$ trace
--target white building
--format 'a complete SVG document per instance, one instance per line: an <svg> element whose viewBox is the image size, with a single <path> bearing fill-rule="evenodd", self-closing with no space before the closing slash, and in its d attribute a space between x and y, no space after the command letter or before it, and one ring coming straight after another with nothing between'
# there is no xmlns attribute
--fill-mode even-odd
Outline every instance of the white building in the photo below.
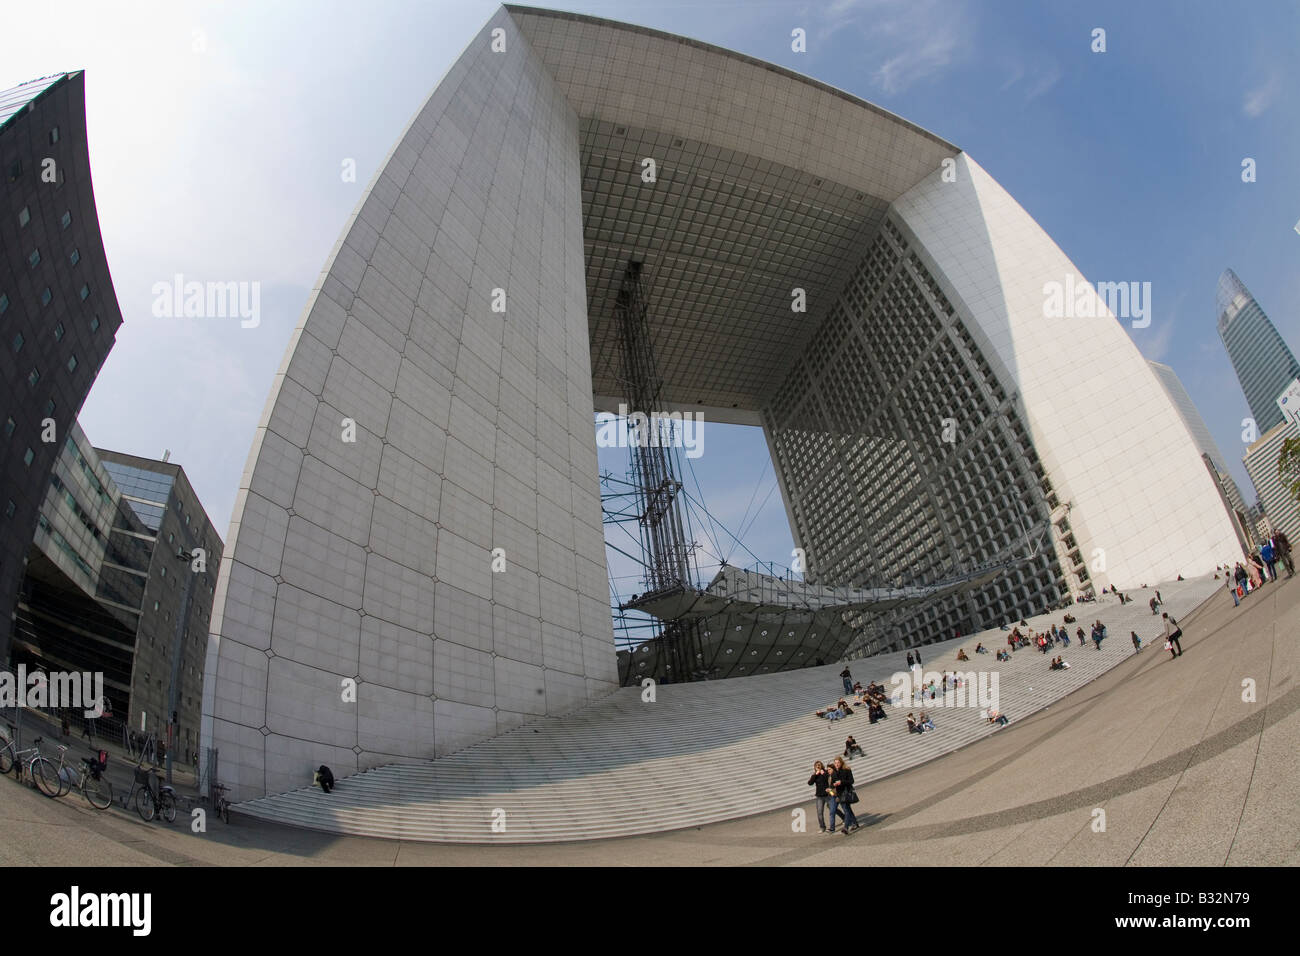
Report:
<svg viewBox="0 0 1300 956"><path fill-rule="evenodd" d="M506 6L495 13L416 115L348 221L312 295L271 390L241 484L218 587L204 693L205 731L237 800L305 785L321 762L340 774L395 761L429 758L603 696L616 684L592 414L622 399L614 307L630 262L641 262L666 408L764 427L795 537L815 583L839 585L935 577L982 562L1034 554L1018 571L890 622L905 644L972 631L1094 588L1207 573L1237 548L1236 534L1198 449L1151 369L1069 259L1001 186L961 149L874 105L777 66L681 37L575 14ZM1054 317L1050 289L1074 288L1067 317Z"/></svg>

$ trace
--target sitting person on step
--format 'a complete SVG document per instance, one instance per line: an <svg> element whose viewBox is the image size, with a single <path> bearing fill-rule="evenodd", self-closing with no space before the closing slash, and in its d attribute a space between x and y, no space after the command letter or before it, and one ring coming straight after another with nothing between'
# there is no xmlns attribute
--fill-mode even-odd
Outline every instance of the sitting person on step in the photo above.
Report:
<svg viewBox="0 0 1300 956"><path fill-rule="evenodd" d="M846 738L843 756L851 760L855 754L865 756L865 754L863 750L851 734Z"/></svg>

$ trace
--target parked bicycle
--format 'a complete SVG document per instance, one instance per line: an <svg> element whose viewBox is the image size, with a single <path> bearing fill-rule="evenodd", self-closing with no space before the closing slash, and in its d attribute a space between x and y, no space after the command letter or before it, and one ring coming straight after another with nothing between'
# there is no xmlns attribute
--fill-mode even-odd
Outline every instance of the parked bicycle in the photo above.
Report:
<svg viewBox="0 0 1300 956"><path fill-rule="evenodd" d="M21 783L26 772L45 795L53 797L58 794L60 786L57 769L53 763L41 755L39 746L43 741L43 737L34 738L32 747L19 750L11 737L3 738L3 745L0 749L0 773L6 773L17 767L16 775Z"/></svg>
<svg viewBox="0 0 1300 956"><path fill-rule="evenodd" d="M83 767L64 766L64 760L68 746L59 744L60 755L56 770L60 786L55 796L61 797L74 788L78 788L89 804L99 810L106 810L113 804L112 785L104 775L108 756L106 751L101 750L97 757L81 757Z"/></svg>
<svg viewBox="0 0 1300 956"><path fill-rule="evenodd" d="M216 783L213 787L215 793L214 804L214 812L218 816L227 824L229 824L229 810L231 802L226 795L231 788Z"/></svg>
<svg viewBox="0 0 1300 956"><path fill-rule="evenodd" d="M177 815L176 795L173 786L162 784L162 770L155 766L146 768L137 766L134 770L134 780L131 790L123 802L123 806L129 808L133 799L137 813L148 823L161 814L168 823L174 822Z"/></svg>

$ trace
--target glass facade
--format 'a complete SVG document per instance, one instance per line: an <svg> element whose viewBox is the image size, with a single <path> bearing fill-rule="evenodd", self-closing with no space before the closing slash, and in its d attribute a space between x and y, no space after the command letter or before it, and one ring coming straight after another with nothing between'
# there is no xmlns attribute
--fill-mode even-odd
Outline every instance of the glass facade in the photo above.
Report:
<svg viewBox="0 0 1300 956"><path fill-rule="evenodd" d="M1300 376L1300 364L1265 313L1235 273L1229 268L1220 277L1217 296L1218 329L1244 393L1260 435L1283 422L1283 416L1275 401L1293 380Z"/></svg>
<svg viewBox="0 0 1300 956"><path fill-rule="evenodd" d="M125 499L147 528L156 532L160 525L171 491L173 480L171 476L141 469L115 462L106 461L102 464L112 477Z"/></svg>

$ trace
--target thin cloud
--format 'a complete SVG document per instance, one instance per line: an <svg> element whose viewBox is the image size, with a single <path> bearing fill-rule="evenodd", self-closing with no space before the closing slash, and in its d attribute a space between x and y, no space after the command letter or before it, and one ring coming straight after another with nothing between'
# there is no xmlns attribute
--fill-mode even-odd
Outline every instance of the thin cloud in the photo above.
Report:
<svg viewBox="0 0 1300 956"><path fill-rule="evenodd" d="M963 51L962 39L973 34L964 8L933 0L838 0L827 9L830 35L848 27L858 35L857 43L865 61L881 64L871 73L871 83L887 94L899 93L918 83L939 75L958 62Z"/></svg>
<svg viewBox="0 0 1300 956"><path fill-rule="evenodd" d="M1259 87L1246 93L1242 108L1245 115L1250 118L1256 118L1263 114L1273 103L1281 89L1281 84L1278 76L1275 72L1266 83Z"/></svg>

